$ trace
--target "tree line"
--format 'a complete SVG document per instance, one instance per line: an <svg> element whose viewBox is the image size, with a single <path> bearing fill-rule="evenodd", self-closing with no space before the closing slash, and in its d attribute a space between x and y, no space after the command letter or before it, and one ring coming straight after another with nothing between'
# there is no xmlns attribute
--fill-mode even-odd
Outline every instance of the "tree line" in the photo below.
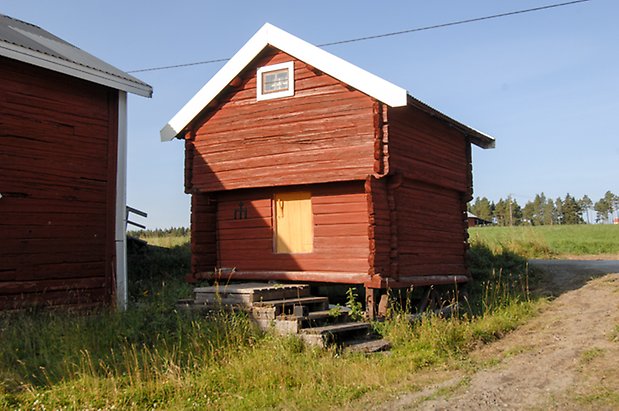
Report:
<svg viewBox="0 0 619 411"><path fill-rule="evenodd" d="M528 201L522 208L511 195L505 199L501 198L496 203L484 197L477 197L468 206L469 211L482 219L501 226L522 225L584 224L612 222L616 212L619 219L619 196L608 190L604 196L594 203L589 196L585 195L579 199L572 196L568 193L564 198L559 197L555 199L546 197L544 193L537 194L533 200Z"/></svg>
<svg viewBox="0 0 619 411"><path fill-rule="evenodd" d="M133 230L126 232L129 236L141 238L150 237L166 237L170 236L177 237L183 237L189 235L190 229L186 227L169 227L171 228L160 229L162 228L151 229L137 230Z"/></svg>

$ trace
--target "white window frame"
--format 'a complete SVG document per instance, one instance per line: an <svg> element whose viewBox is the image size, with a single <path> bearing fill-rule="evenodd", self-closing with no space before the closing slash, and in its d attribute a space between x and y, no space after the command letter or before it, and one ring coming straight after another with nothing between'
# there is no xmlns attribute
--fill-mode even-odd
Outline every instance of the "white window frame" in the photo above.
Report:
<svg viewBox="0 0 619 411"><path fill-rule="evenodd" d="M264 66L257 69L257 101L266 100L294 96L294 61L282 63L266 66ZM278 71L284 69L288 71L288 89L269 93L262 93L262 82L263 74L273 71Z"/></svg>

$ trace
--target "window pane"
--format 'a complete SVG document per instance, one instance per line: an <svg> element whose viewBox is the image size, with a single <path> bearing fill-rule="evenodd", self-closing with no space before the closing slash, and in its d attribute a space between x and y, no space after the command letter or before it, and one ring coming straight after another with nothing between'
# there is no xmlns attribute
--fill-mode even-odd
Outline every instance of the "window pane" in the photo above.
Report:
<svg viewBox="0 0 619 411"><path fill-rule="evenodd" d="M289 86L289 78L287 69L283 69L274 71L262 73L262 93L264 94L271 93L279 91L288 90Z"/></svg>

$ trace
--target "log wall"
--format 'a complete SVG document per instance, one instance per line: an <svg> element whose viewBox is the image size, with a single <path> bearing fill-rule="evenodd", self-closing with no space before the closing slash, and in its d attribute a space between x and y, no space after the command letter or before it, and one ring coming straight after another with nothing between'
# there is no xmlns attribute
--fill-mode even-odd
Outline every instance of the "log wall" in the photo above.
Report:
<svg viewBox="0 0 619 411"><path fill-rule="evenodd" d="M190 142L187 150L186 191L197 190L205 192L231 189L357 180L364 180L374 169L375 105L374 100L331 77L284 53L268 48L250 65L248 70L237 78L222 97L203 113L195 128L185 136ZM256 67L294 60L295 96L261 101L256 101Z"/></svg>
<svg viewBox="0 0 619 411"><path fill-rule="evenodd" d="M22 306L57 304L82 306L110 302L113 290L114 238L118 95L115 90L12 60L0 57L0 194L0 308L14 308Z"/></svg>
<svg viewBox="0 0 619 411"><path fill-rule="evenodd" d="M468 235L467 231L466 204L470 199L472 188L471 146L468 138L438 119L416 108L410 106L403 108L390 108L388 113L390 170L394 176L399 176L399 181L388 188L388 204L395 204L396 214L392 214L392 222L397 228L397 246L391 250L392 259L396 254L397 266L392 266L391 277L403 279L407 277L441 275L467 275L465 259Z"/></svg>
<svg viewBox="0 0 619 411"><path fill-rule="evenodd" d="M278 192L277 188L239 190L217 193L217 250L219 267L234 268L238 271L288 271L331 272L333 277L327 281L338 281L338 273L359 273L367 277L369 266L368 257L369 253L367 199L362 182L341 183L285 187L284 191L310 191L311 195L314 231L313 251L309 253L287 254L274 254L273 235L273 194ZM241 201L247 212L247 219L233 219Z"/></svg>
<svg viewBox="0 0 619 411"><path fill-rule="evenodd" d="M192 273L213 271L217 265L217 206L215 196L201 193L196 193L192 195L191 210L191 232L192 268Z"/></svg>

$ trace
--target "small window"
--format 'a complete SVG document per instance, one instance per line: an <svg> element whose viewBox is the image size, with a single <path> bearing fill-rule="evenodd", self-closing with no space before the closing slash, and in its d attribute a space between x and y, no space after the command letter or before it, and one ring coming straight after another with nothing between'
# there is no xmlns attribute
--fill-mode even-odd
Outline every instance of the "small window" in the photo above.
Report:
<svg viewBox="0 0 619 411"><path fill-rule="evenodd" d="M313 217L311 201L311 194L308 192L292 192L290 193L281 193L274 196L273 206L274 222L274 249L275 253L311 253L313 250Z"/></svg>
<svg viewBox="0 0 619 411"><path fill-rule="evenodd" d="M263 100L292 96L294 95L294 63L292 62L283 63L259 68L257 72L257 100Z"/></svg>

